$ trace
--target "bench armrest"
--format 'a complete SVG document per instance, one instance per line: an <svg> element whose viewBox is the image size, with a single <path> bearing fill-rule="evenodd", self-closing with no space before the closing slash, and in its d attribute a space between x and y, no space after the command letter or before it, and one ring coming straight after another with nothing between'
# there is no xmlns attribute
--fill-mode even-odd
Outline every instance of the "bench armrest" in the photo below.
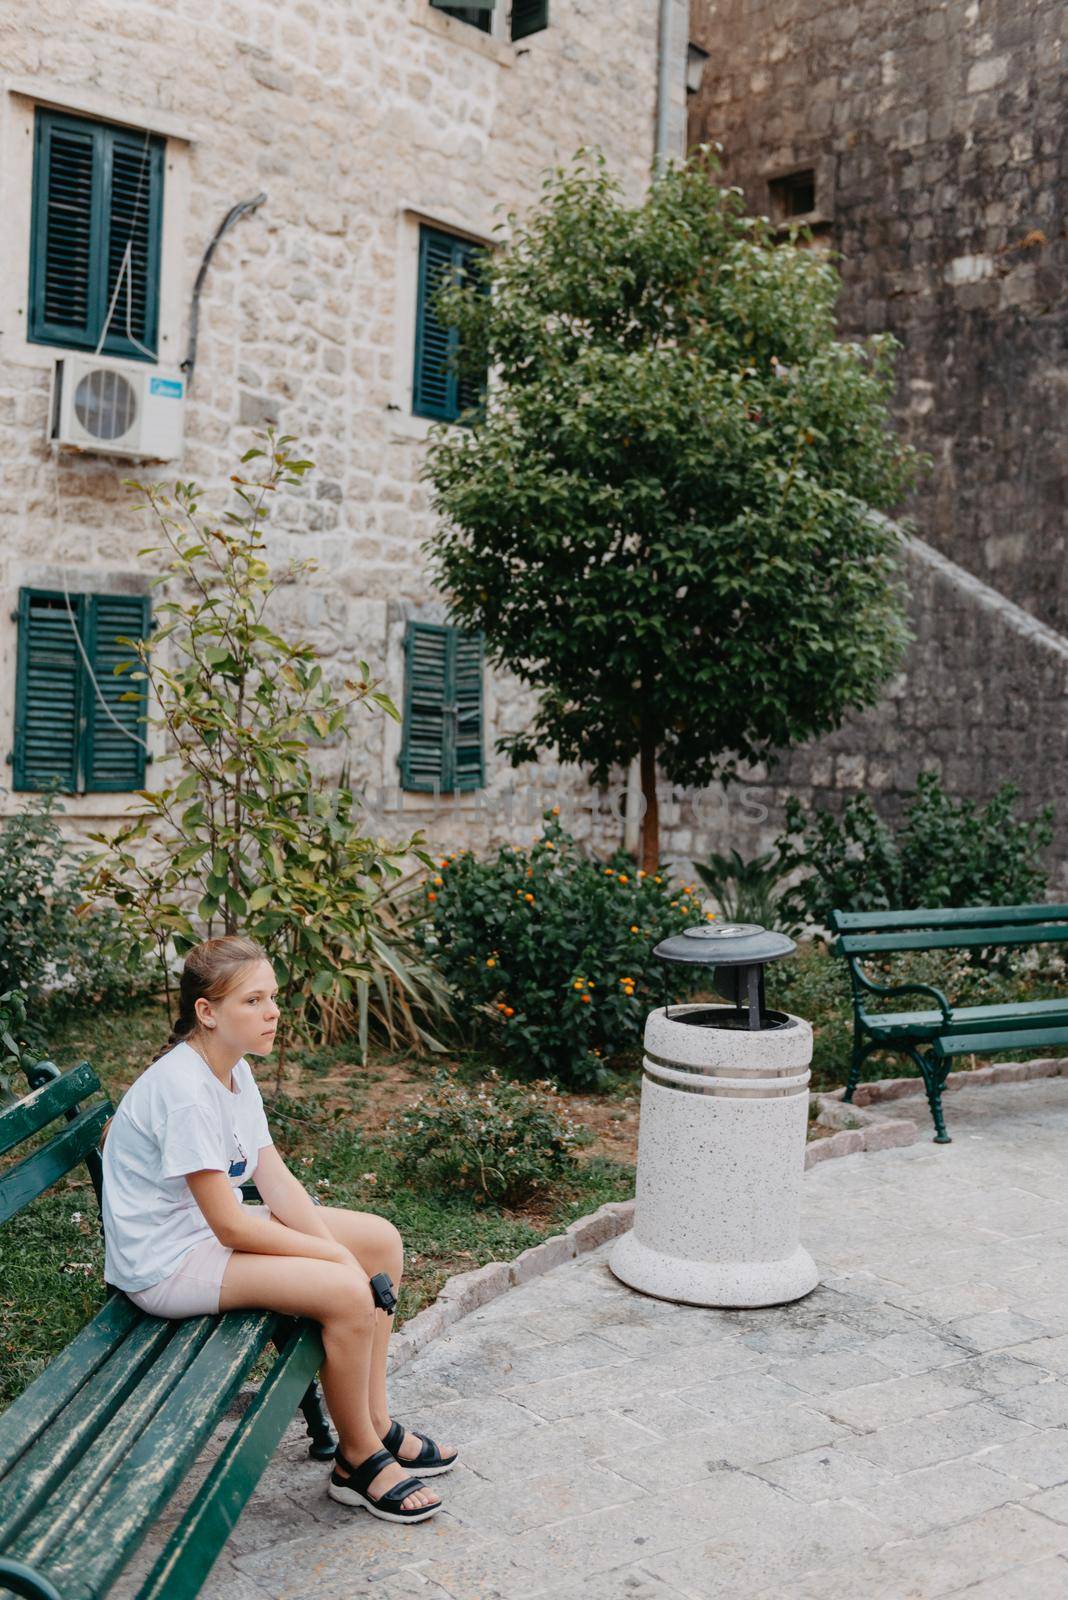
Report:
<svg viewBox="0 0 1068 1600"><path fill-rule="evenodd" d="M941 1011L943 1023L948 1026L952 1020L952 1009L945 995L935 987L920 983L910 983L898 985L881 985L868 978L856 963L851 960L850 964L855 982L871 993L884 997L891 997L907 995L924 995L934 1000ZM854 998L859 1009L859 996L855 991Z"/></svg>

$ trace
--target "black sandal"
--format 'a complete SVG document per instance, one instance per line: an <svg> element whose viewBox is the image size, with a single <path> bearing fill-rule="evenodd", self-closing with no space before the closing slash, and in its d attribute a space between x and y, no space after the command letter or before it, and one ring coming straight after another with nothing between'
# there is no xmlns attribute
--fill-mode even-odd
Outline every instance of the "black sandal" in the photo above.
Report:
<svg viewBox="0 0 1068 1600"><path fill-rule="evenodd" d="M370 1496L368 1485L387 1466L395 1464L395 1459L389 1451L383 1449L375 1452L354 1468L338 1449L335 1453L336 1465L328 1483L328 1494L341 1503L366 1508L374 1517L393 1522L418 1522L429 1518L441 1509L441 1503L404 1510L402 1502L415 1491L426 1486L417 1478L411 1476L377 1496ZM350 1476L343 1478L338 1475L337 1464L346 1470Z"/></svg>
<svg viewBox="0 0 1068 1600"><path fill-rule="evenodd" d="M385 1447L399 1464L414 1471L418 1471L424 1478L441 1475L452 1469L458 1458L458 1451L447 1457L443 1456L437 1444L426 1436L414 1430L406 1430L394 1420L382 1441ZM420 1440L422 1447L419 1455L413 1460L403 1460L398 1453L402 1444L406 1431L410 1431Z"/></svg>

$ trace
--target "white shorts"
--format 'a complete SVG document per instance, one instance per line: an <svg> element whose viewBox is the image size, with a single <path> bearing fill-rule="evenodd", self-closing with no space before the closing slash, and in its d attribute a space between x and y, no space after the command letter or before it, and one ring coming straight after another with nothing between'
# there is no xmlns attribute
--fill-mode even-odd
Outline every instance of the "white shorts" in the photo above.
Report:
<svg viewBox="0 0 1068 1600"><path fill-rule="evenodd" d="M212 1234L189 1251L172 1274L160 1282L141 1291L128 1293L128 1298L146 1313L162 1318L177 1319L218 1313L222 1281L233 1250L225 1246ZM270 1218L269 1208L262 1205L247 1205L246 1209Z"/></svg>

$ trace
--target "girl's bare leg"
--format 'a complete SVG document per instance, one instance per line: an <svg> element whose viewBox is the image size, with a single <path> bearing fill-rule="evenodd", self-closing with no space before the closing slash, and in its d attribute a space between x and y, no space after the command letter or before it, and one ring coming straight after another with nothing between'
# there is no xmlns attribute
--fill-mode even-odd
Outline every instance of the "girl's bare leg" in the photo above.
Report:
<svg viewBox="0 0 1068 1600"><path fill-rule="evenodd" d="M387 1272L392 1280L395 1292L399 1292L404 1260L402 1240L398 1230L386 1219L371 1213L358 1212L338 1207L322 1207L324 1218L334 1237L354 1255L369 1277L379 1272ZM394 1320L376 1308L374 1334L369 1373L368 1408L380 1438L388 1431L391 1419L388 1403L386 1375L388 1347ZM422 1448L416 1436L408 1432L400 1448L401 1459L414 1460ZM452 1454L452 1447L439 1441L439 1448L445 1456Z"/></svg>
<svg viewBox="0 0 1068 1600"><path fill-rule="evenodd" d="M242 1308L269 1309L295 1316L307 1316L321 1323L325 1357L321 1378L330 1413L339 1434L341 1451L354 1466L383 1447L368 1405L376 1314L366 1274L361 1269L305 1257L261 1255L235 1251L227 1264L221 1288L220 1311ZM367 1488L373 1498L410 1476L397 1462L383 1468ZM402 1503L406 1510L438 1504L438 1498L428 1487L411 1493Z"/></svg>

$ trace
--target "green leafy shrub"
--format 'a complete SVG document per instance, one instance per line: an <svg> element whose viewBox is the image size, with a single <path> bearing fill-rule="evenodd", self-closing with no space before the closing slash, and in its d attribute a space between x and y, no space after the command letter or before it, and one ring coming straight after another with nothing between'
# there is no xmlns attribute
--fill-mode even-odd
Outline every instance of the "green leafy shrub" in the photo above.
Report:
<svg viewBox="0 0 1068 1600"><path fill-rule="evenodd" d="M424 888L432 919L423 936L451 987L456 1019L482 1043L506 1056L511 1067L556 1078L578 1088L604 1086L609 1080L605 1065L610 1058L639 1044L647 1010L690 991L692 983L686 969L666 966L650 954L658 941L704 918L694 886L672 885L665 875L641 873L622 851L606 862L586 857L549 811L541 836L530 849L504 846L493 859L481 860L465 852L444 860Z"/></svg>
<svg viewBox="0 0 1068 1600"><path fill-rule="evenodd" d="M555 1089L547 1081L523 1085L504 1080L493 1070L476 1088L460 1084L454 1071L440 1071L430 1092L400 1117L389 1147L410 1187L471 1194L477 1199L515 1205L527 1201L566 1177L583 1134L561 1107Z"/></svg>
<svg viewBox="0 0 1068 1600"><path fill-rule="evenodd" d="M702 862L695 862L695 870L714 898L721 914L729 921L758 924L767 928L777 928L780 922L779 904L784 876L783 866L776 852L766 852L746 861L735 848L726 854L713 852Z"/></svg>
<svg viewBox="0 0 1068 1600"><path fill-rule="evenodd" d="M63 809L52 794L30 797L19 811L0 821L0 991L20 992L39 1016L42 1006L52 1013L92 1001L113 1007L136 1002L154 985L155 975L127 965L120 919L113 910L88 908L82 876L83 858L62 835L59 819Z"/></svg>
<svg viewBox="0 0 1068 1600"><path fill-rule="evenodd" d="M783 912L799 921L827 927L832 909L864 910L932 908L987 904L1017 904L1041 900L1048 876L1040 858L1052 838L1052 807L1044 808L1034 820L1018 819L1013 811L1018 789L1007 782L985 807L947 795L936 772L921 773L897 834L879 817L867 796L856 796L838 817L823 811L807 814L795 797L788 801L785 831L776 842L786 870L800 869L805 875L782 897Z"/></svg>
<svg viewBox="0 0 1068 1600"><path fill-rule="evenodd" d="M154 954L167 987L173 950L182 954L200 938L242 931L262 943L278 972L282 1021L278 1042L279 1079L291 1036L324 1044L355 1033L365 1057L370 1023L377 1021L392 1044L428 1045L444 989L409 937L414 902L393 900L409 852L429 866L419 834L393 844L362 831L358 798L346 785L332 786L314 762L313 751L345 743L357 710L398 718L396 709L362 660L354 677L335 683L306 639L283 637L272 624L272 606L279 588L315 568L312 560L293 561L285 572L274 573L265 558L268 506L279 491L302 483L312 464L291 452L292 438L267 434L265 448L250 449L230 481L238 509L213 513L193 482L141 487L160 542L141 554L151 557L166 597L155 607L162 624L148 641L126 640L137 657L125 698L150 700L169 740L155 789L143 791L117 831L90 835L102 847L89 888L98 901L118 907L133 967Z"/></svg>

